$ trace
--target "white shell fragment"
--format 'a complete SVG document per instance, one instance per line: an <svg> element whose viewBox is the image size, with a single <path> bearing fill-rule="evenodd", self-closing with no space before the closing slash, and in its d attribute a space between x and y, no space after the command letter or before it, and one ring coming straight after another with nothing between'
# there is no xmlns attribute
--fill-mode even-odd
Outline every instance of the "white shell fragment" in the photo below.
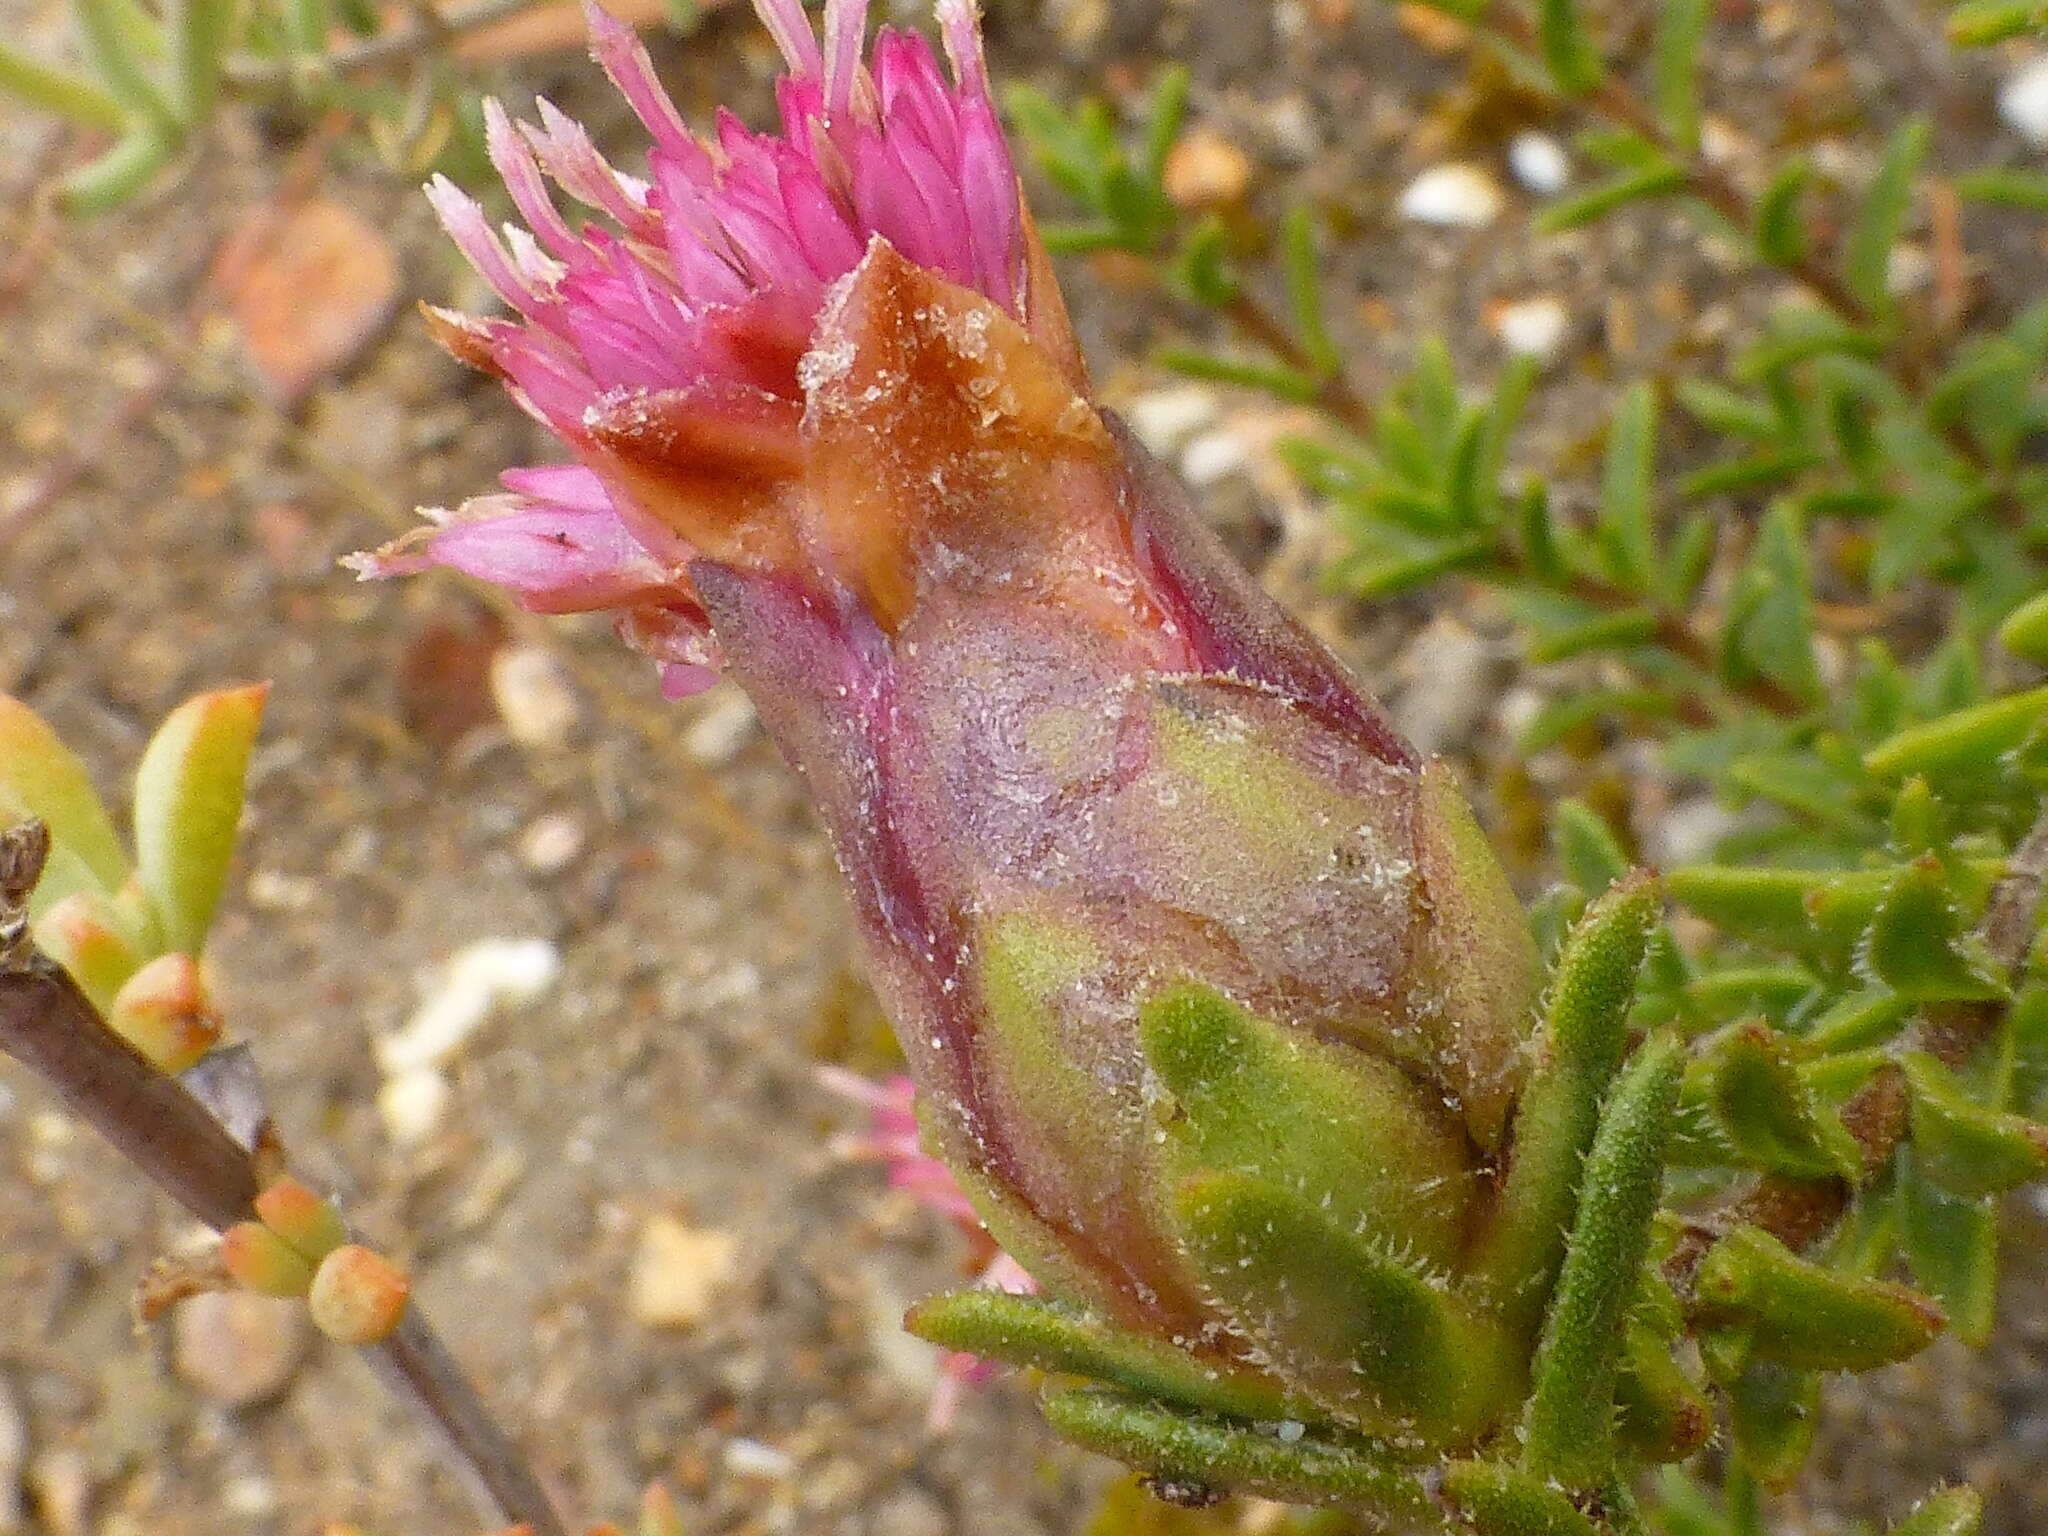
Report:
<svg viewBox="0 0 2048 1536"><path fill-rule="evenodd" d="M1400 214L1411 221L1439 227L1479 228L1493 223L1504 207L1502 192L1494 178L1484 168L1466 163L1449 163L1424 171L1403 191L1398 204Z"/></svg>

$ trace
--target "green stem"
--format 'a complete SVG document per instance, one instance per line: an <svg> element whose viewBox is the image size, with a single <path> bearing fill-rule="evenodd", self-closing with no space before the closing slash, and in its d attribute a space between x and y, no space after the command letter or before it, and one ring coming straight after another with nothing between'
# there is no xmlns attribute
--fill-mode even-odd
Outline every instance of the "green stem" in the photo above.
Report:
<svg viewBox="0 0 2048 1536"><path fill-rule="evenodd" d="M120 129L128 117L115 97L85 79L33 60L0 41L0 90L18 97L30 105L94 128Z"/></svg>

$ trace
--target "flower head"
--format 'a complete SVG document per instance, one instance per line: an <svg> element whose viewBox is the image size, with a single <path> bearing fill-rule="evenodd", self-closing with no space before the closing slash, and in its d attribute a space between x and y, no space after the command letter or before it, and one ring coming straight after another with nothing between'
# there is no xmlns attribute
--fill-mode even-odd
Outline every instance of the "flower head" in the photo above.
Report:
<svg viewBox="0 0 2048 1536"><path fill-rule="evenodd" d="M922 41L885 32L862 65L863 4L831 0L820 44L794 0L756 0L789 61L779 134L752 135L727 118L704 143L682 129L629 32L593 12L597 54L653 135L646 181L613 172L574 126L544 106L538 129L492 114L493 154L528 227L494 236L471 201L442 184L432 193L451 232L519 318L435 318L448 345L498 376L574 455L571 468L517 471L497 497L368 562L375 574L446 563L505 584L534 608L614 608L629 639L679 668L717 664L748 692L831 833L867 946L871 975L918 1085L922 1135L1001 1246L1056 1298L1194 1361L1235 1395L1365 1429L1468 1444L1504 1407L1514 1374L1489 1351L1505 1325L1459 1276L1489 1224L1527 1060L1536 960L1524 920L1447 773L1403 743L1336 660L1236 567L1145 450L1095 401L995 120L971 15L962 0L939 0L951 79ZM543 172L610 221L573 230L546 194ZM911 1187L951 1196L909 1152L899 1116L891 1161Z"/></svg>
<svg viewBox="0 0 2048 1536"><path fill-rule="evenodd" d="M708 140L686 129L632 29L588 4L594 54L652 136L644 178L613 168L578 124L541 99L536 123L516 123L496 100L486 105L488 151L523 222L494 231L478 201L438 176L426 190L448 233L514 315L484 319L429 307L434 333L458 357L501 378L517 401L566 445L576 463L506 471L502 493L480 497L356 565L368 575L402 574L441 564L503 587L536 612L615 611L627 640L664 663L671 692L708 684L717 651L686 570L691 558L785 545L792 530L787 510L763 506L762 472L795 453L805 362L827 295L878 240L921 267L982 296L1021 323L1065 327L1020 202L1016 174L995 113L970 0L939 0L937 11L951 74L922 36L884 28L867 54L863 0L828 4L822 44L797 0L759 0L758 9L789 64L777 87L780 129L756 134L725 112ZM565 214L549 182L582 211Z"/></svg>

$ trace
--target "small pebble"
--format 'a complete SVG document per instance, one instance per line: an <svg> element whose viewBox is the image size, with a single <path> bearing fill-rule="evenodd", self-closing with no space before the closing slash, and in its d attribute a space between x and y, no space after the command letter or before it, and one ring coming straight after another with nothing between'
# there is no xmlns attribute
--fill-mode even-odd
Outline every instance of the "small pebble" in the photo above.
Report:
<svg viewBox="0 0 2048 1536"><path fill-rule="evenodd" d="M1235 144L1213 129L1197 128L1183 135L1170 149L1163 168L1163 184L1169 198L1182 209L1206 210L1239 202L1249 188L1254 170L1250 157Z"/></svg>
<svg viewBox="0 0 2048 1536"><path fill-rule="evenodd" d="M2028 61L2007 78L1998 92L1998 109L2001 116L2012 129L2031 144L2048 148L2048 54L2042 54Z"/></svg>
<svg viewBox="0 0 2048 1536"><path fill-rule="evenodd" d="M1511 140L1507 153L1509 166L1517 181L1528 191L1538 196L1552 197L1564 190L1570 180L1570 165L1565 150L1554 138L1540 132L1524 131Z"/></svg>
<svg viewBox="0 0 2048 1536"><path fill-rule="evenodd" d="M1210 425L1218 413L1219 401L1215 392L1195 384L1150 391L1131 400L1125 413L1132 430L1152 453L1164 456L1174 453L1195 433Z"/></svg>
<svg viewBox="0 0 2048 1536"><path fill-rule="evenodd" d="M417 1146L431 1138L442 1124L452 1098L452 1088L444 1074L431 1066L409 1070L387 1079L378 1091L376 1102L379 1113L392 1140L400 1146Z"/></svg>
<svg viewBox="0 0 2048 1536"><path fill-rule="evenodd" d="M1187 443L1181 455L1180 465L1183 475L1190 485L1198 488L1213 485L1238 472L1245 464L1247 457L1246 447L1240 435L1224 428L1203 433Z"/></svg>
<svg viewBox="0 0 2048 1536"><path fill-rule="evenodd" d="M521 1007L536 1001L553 983L561 969L560 952L552 942L541 938L487 938L468 945L449 960L405 1026L375 1043L375 1054L382 1071L391 1076L444 1063L500 1008Z"/></svg>
<svg viewBox="0 0 2048 1536"><path fill-rule="evenodd" d="M738 1239L721 1230L690 1228L671 1216L656 1216L643 1225L630 1277L630 1301L634 1317L645 1326L684 1329L696 1326L708 1315L716 1299L732 1279L738 1255Z"/></svg>
<svg viewBox="0 0 2048 1536"><path fill-rule="evenodd" d="M26 1481L45 1530L52 1536L85 1536L92 1493L91 1476L85 1454L74 1448L51 1449L37 1456L29 1467Z"/></svg>
<svg viewBox="0 0 2048 1536"><path fill-rule="evenodd" d="M1478 228L1491 224L1502 212L1503 200L1499 185L1485 169L1468 163L1449 163L1422 172L1402 193L1397 207L1402 216L1412 221L1437 227Z"/></svg>
<svg viewBox="0 0 2048 1536"><path fill-rule="evenodd" d="M905 1487L894 1492L875 1510L868 1527L869 1536L947 1536L953 1529L952 1522L930 1496L917 1489Z"/></svg>
<svg viewBox="0 0 2048 1536"><path fill-rule="evenodd" d="M1543 296L1501 304L1490 316L1492 327L1502 344L1510 353L1534 358L1546 364L1555 362L1562 352L1569 335L1569 315L1563 303L1554 297Z"/></svg>
<svg viewBox="0 0 2048 1536"><path fill-rule="evenodd" d="M570 744L583 715L580 700L560 659L546 648L537 646L513 646L500 649L492 657L489 676L493 699L508 733L520 746L536 751L556 751Z"/></svg>
<svg viewBox="0 0 2048 1536"><path fill-rule="evenodd" d="M722 767L733 759L753 734L757 723L757 716L750 700L736 688L728 688L709 697L683 735L683 749L697 762L707 767Z"/></svg>
<svg viewBox="0 0 2048 1536"><path fill-rule="evenodd" d="M739 1476L775 1480L787 1479L796 1469L796 1462L786 1452L760 1441L742 1437L727 1442L723 1457L728 1470Z"/></svg>
<svg viewBox="0 0 2048 1536"><path fill-rule="evenodd" d="M288 1386L304 1352L304 1310L299 1302L245 1291L200 1294L181 1303L173 1314L173 1361L178 1376L202 1395L232 1408L249 1408L273 1399Z"/></svg>
<svg viewBox="0 0 2048 1536"><path fill-rule="evenodd" d="M516 847L521 865L536 876L558 875L575 863L584 850L586 839L583 823L574 815L567 813L553 813L536 818L522 833Z"/></svg>

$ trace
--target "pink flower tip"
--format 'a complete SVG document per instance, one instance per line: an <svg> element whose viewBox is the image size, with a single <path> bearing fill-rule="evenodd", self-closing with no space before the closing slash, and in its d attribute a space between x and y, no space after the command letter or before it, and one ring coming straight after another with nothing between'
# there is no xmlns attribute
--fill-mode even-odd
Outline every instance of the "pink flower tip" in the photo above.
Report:
<svg viewBox="0 0 2048 1536"><path fill-rule="evenodd" d="M1032 261L1015 172L991 97L974 8L967 0L938 0L936 14L951 74L922 37L886 29L866 48L867 0L828 0L820 42L799 0L754 0L789 69L778 85L780 129L758 134L723 116L708 138L686 128L634 29L585 0L593 55L638 115L650 138L644 179L613 168L581 127L541 100L536 124L516 122L499 102L486 103L486 146L520 220L494 230L477 199L438 176L424 189L446 231L513 316L494 320L430 311L436 335L462 359L499 376L519 403L559 437L580 465L507 476L507 493L480 498L392 546L350 562L366 578L447 566L504 587L537 612L615 609L630 640L651 642L672 696L696 690L715 656L685 570L696 550L640 495L602 449L606 424L647 401L669 425L679 413L700 416L703 442L737 429L761 439L784 430L804 391L798 369L829 291L876 242L1023 318ZM564 213L556 189L590 213Z"/></svg>

